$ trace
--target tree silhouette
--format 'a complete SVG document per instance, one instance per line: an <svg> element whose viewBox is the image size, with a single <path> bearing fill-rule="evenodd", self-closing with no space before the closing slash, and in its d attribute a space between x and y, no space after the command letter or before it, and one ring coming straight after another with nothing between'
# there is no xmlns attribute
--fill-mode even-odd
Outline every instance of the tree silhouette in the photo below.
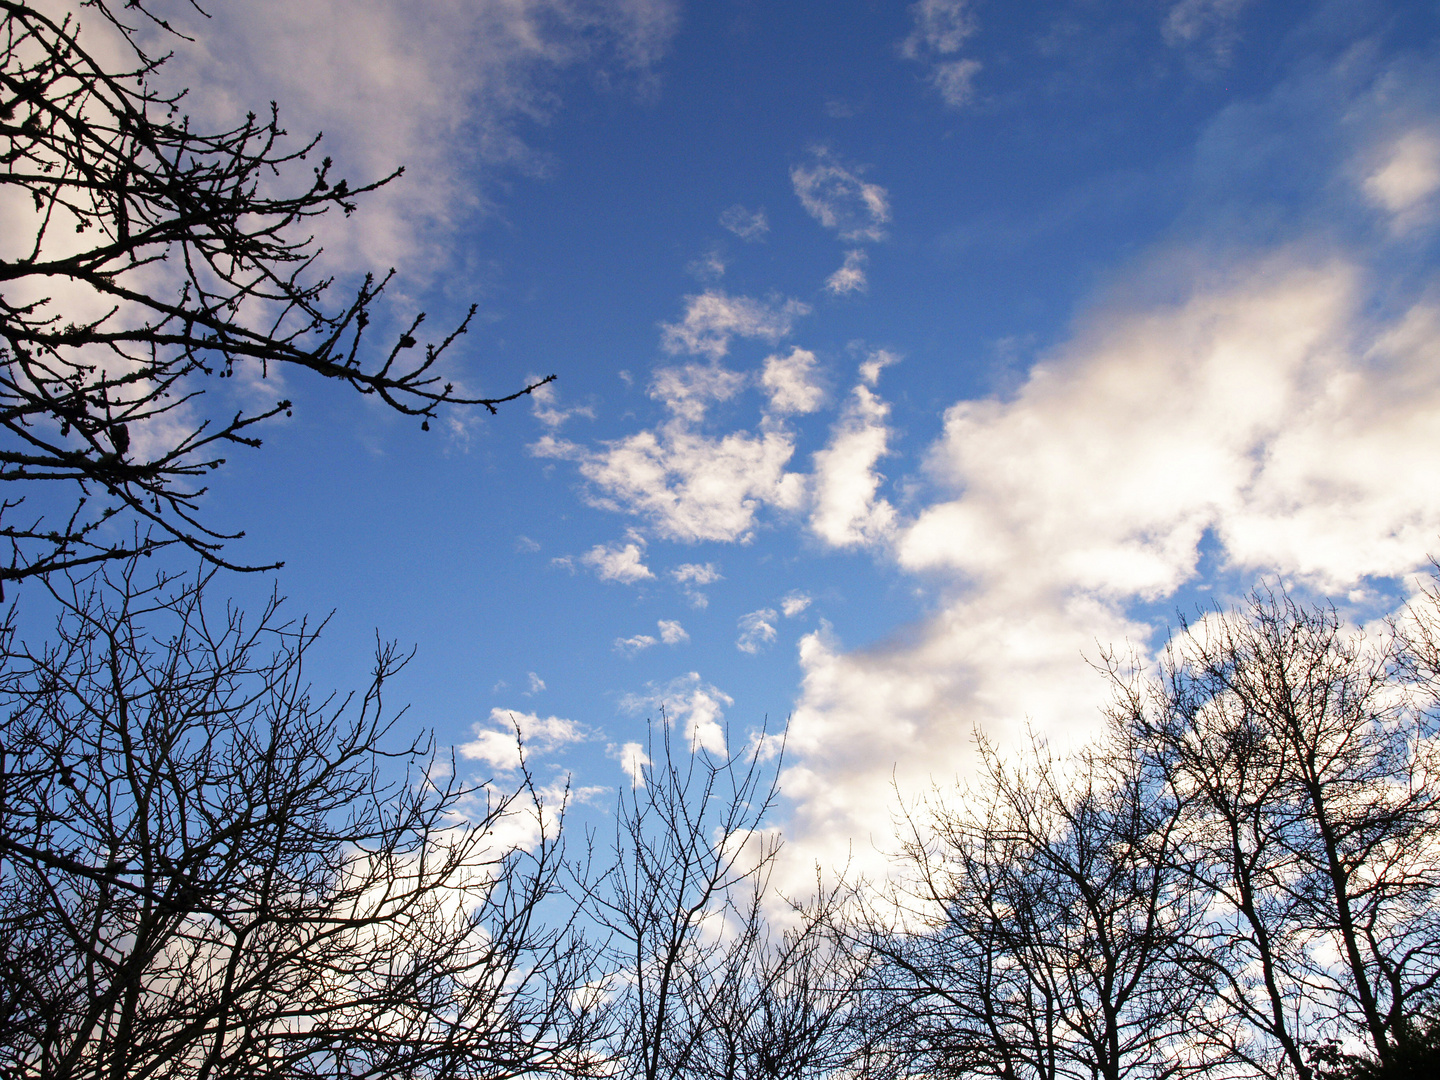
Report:
<svg viewBox="0 0 1440 1080"><path fill-rule="evenodd" d="M399 413L420 418L424 429L444 406L494 407L535 389L539 382L498 398L475 395L445 373L447 354L475 311L439 340L420 343L421 313L378 350L365 334L392 274L366 277L347 302L326 303L332 281L315 273L318 250L306 228L310 219L337 209L348 217L361 197L402 174L351 185L324 158L311 166L319 141L288 142L275 106L226 131L200 132L183 111L184 93L160 93L153 80L165 57L150 58L136 44L136 31L100 0L84 5L121 32L135 59L129 71L110 71L83 45L76 18L54 19L21 0L0 0L0 386L0 535L9 545L9 559L0 564L0 589L5 583L180 543L214 565L236 567L221 554L225 541L239 537L207 526L198 515L205 477L224 463L228 447L258 446L257 425L292 409L289 400L221 414L204 400L214 380L250 370L301 369L379 399ZM28 510L26 492L69 488L58 513ZM145 5L130 0L126 15L148 17Z"/></svg>
<svg viewBox="0 0 1440 1080"><path fill-rule="evenodd" d="M431 762L425 738L386 748L403 713L386 713L382 692L406 660L391 647L379 648L373 682L362 696L313 697L302 675L317 630L280 620L275 602L255 621L204 604L202 582L139 584L133 560L116 579L53 592L62 612L53 644L32 651L6 626L0 680L0 1073L6 1080L135 1077L239 1078L584 1076L598 1012L582 990L592 957L564 917L548 929L540 917L561 870L560 821L527 782L506 794L466 786Z"/></svg>

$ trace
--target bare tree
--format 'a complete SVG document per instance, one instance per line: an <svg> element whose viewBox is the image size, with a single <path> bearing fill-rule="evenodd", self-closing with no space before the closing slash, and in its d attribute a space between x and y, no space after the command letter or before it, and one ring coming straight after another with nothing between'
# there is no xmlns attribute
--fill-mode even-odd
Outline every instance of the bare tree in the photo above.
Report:
<svg viewBox="0 0 1440 1080"><path fill-rule="evenodd" d="M1286 1071L1305 1080L1315 1074L1315 1049L1356 1037L1385 1069L1405 1056L1419 1033L1415 1023L1440 982L1440 777L1436 759L1437 631L1440 605L1433 590L1409 608L1397 632L1372 640L1346 631L1333 608L1299 606L1287 596L1258 591L1242 612L1216 613L1183 628L1167 649L1161 677L1150 685L1122 684L1115 715L1129 724L1184 811L1177 837L1194 890L1206 899L1210 916L1196 937L1222 987L1207 1035L1269 1076Z"/></svg>
<svg viewBox="0 0 1440 1080"><path fill-rule="evenodd" d="M206 608L200 582L140 585L133 560L116 580L52 591L62 611L53 645L31 650L6 626L0 681L0 1075L9 1080L148 1078L584 1076L599 1014L580 988L590 973L591 955L563 918L548 930L540 918L561 870L560 820L528 784L507 794L466 787L433 763L424 739L385 749L403 713L386 713L382 692L406 660L391 647L379 648L372 685L360 697L313 697L302 675L316 629L280 620L275 602L252 624L235 611Z"/></svg>
<svg viewBox="0 0 1440 1080"><path fill-rule="evenodd" d="M428 425L443 405L494 407L537 388L540 382L500 397L479 396L443 374L446 353L470 323L469 315L446 336L420 347L421 314L375 350L365 335L390 276L366 277L347 302L326 305L331 280L314 272L318 249L305 229L310 219L336 209L349 216L359 198L401 174L353 185L333 175L328 157L307 168L319 141L287 142L275 109L218 133L196 130L183 112L184 95L156 90L157 59L134 47L132 69L111 71L84 47L75 18L56 21L22 0L0 0L0 207L4 214L0 261L0 462L0 536L10 544L8 564L0 564L0 584L177 543L220 566L224 542L243 534L217 531L197 517L205 477L224 463L226 448L258 445L256 425L292 409L287 399L253 411L203 408L213 378L288 367L342 383ZM66 490L59 517L25 509L26 491L55 490ZM82 5L135 43L135 32L102 0ZM148 18L144 3L127 0L124 17ZM129 541L108 522L117 515L134 533Z"/></svg>
<svg viewBox="0 0 1440 1080"><path fill-rule="evenodd" d="M1037 742L1026 765L1011 768L983 740L984 786L957 805L937 807L927 819L913 818L904 856L910 878L889 909L871 916L868 929L880 962L875 972L879 1005L893 1018L888 1043L896 1072L992 1076L1006 1080L1165 1078L1204 1067L1187 1046L1186 1028L1205 997L1185 962L1186 938L1198 909L1172 864L1175 807L1155 775L1138 765L1126 746L1089 751L1077 760L1057 761Z"/></svg>
<svg viewBox="0 0 1440 1080"><path fill-rule="evenodd" d="M678 756L664 722L658 749L652 734L648 758L634 787L620 795L613 860L605 876L585 888L596 919L610 934L606 975L616 1021L609 1054L619 1075L640 1080L799 1080L830 1075L851 1062L856 996L864 965L829 933L843 896L841 889L820 889L807 903L779 904L787 925L774 926L770 878L779 849L778 834L764 823L777 794L775 769L767 768L760 751L765 739L732 756L719 757L699 748Z"/></svg>

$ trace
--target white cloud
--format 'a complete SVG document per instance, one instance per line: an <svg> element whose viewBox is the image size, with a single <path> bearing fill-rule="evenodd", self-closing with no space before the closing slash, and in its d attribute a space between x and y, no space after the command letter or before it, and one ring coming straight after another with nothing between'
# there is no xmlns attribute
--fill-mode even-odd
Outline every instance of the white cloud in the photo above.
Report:
<svg viewBox="0 0 1440 1080"><path fill-rule="evenodd" d="M793 590L781 599L781 610L786 618L793 618L803 613L812 604L812 598L807 594L798 590Z"/></svg>
<svg viewBox="0 0 1440 1080"><path fill-rule="evenodd" d="M975 96L974 81L983 65L973 58L954 58L966 40L978 30L978 24L970 8L969 0L922 0L911 7L915 27L900 47L902 54L908 58L927 64L929 68L929 80L936 88L947 105L953 108L960 108L970 103Z"/></svg>
<svg viewBox="0 0 1440 1080"><path fill-rule="evenodd" d="M816 411L824 401L824 389L816 377L816 354L797 346L787 355L773 354L765 359L760 382L770 399L770 408L777 414L802 414Z"/></svg>
<svg viewBox="0 0 1440 1080"><path fill-rule="evenodd" d="M758 434L742 431L715 438L692 431L682 418L605 444L603 450L592 452L574 444L546 438L531 445L532 454L578 461L581 473L598 488L589 501L600 507L647 517L663 538L684 541L743 541L753 533L757 511L765 504L788 510L798 508L804 497L804 478L784 470L794 452L793 434L776 423L763 423Z"/></svg>
<svg viewBox="0 0 1440 1080"><path fill-rule="evenodd" d="M810 524L812 531L833 547L855 547L883 541L893 534L897 515L888 500L875 497L883 477L876 470L877 463L887 452L889 406L864 385L855 387L841 419L834 425L829 445L814 455L813 490Z"/></svg>
<svg viewBox="0 0 1440 1080"><path fill-rule="evenodd" d="M792 185L804 208L825 227L836 230L842 239L853 242L883 240L886 234L883 226L891 219L888 192L880 185L863 181L860 177L861 168L845 166L823 148L813 151L813 162L809 165L797 165L791 169Z"/></svg>
<svg viewBox="0 0 1440 1080"><path fill-rule="evenodd" d="M681 623L675 620L662 620L657 621L662 641L668 645L675 645L690 641L690 637L683 627Z"/></svg>
<svg viewBox="0 0 1440 1080"><path fill-rule="evenodd" d="M865 385L873 387L877 384L881 371L885 368L900 362L901 357L886 350L881 349L873 352L859 365L859 372L861 380Z"/></svg>
<svg viewBox="0 0 1440 1080"><path fill-rule="evenodd" d="M692 751L700 749L723 755L726 751L725 730L723 724L724 708L732 704L734 699L713 685L703 681L697 672L691 672L662 685L649 684L644 693L628 695L621 701L621 708L632 713L661 710L670 724L682 724L687 744Z"/></svg>
<svg viewBox="0 0 1440 1080"><path fill-rule="evenodd" d="M865 291L868 284L864 268L867 256L863 249L854 249L846 252L843 265L826 280L826 289L836 296L858 291Z"/></svg>
<svg viewBox="0 0 1440 1080"><path fill-rule="evenodd" d="M1105 644L1144 643L1151 630L1126 615L1134 601L1163 599L1195 576L1203 536L1215 537L1223 564L1238 572L1278 574L1335 593L1369 577L1397 577L1419 566L1440 530L1440 303L1427 299L1386 325L1371 324L1360 272L1342 259L1318 260L1306 249L1181 277L1179 302L1102 308L1080 326L1069 343L1043 358L1014 396L955 404L930 458L933 477L950 492L895 533L900 564L951 582L942 610L892 642L848 653L825 629L801 640L804 683L789 734L796 764L786 771L785 790L798 806L793 828L797 860L842 858L849 838L889 836L892 780L911 792L969 774L974 763L970 732L977 726L1004 746L1031 722L1061 744L1093 733L1108 687L1086 664Z"/></svg>
<svg viewBox="0 0 1440 1080"><path fill-rule="evenodd" d="M971 103L976 96L975 81L982 68L981 62L969 58L934 64L929 80L936 87L945 103L952 108L961 108Z"/></svg>
<svg viewBox="0 0 1440 1080"><path fill-rule="evenodd" d="M770 228L764 208L752 212L737 203L723 212L720 217L720 224L726 229L747 242L757 242L763 240Z"/></svg>
<svg viewBox="0 0 1440 1080"><path fill-rule="evenodd" d="M901 46L906 57L915 58L929 52L945 55L956 53L965 41L977 31L977 23L970 9L970 0L921 0L910 8L915 23L911 34Z"/></svg>
<svg viewBox="0 0 1440 1080"><path fill-rule="evenodd" d="M554 382L537 387L529 396L532 416L539 422L552 430L556 430L572 417L578 415L593 419L596 414L591 406L578 406L567 409L561 409L558 404L558 391ZM529 374L524 381L528 385L532 385L540 381L540 376Z"/></svg>
<svg viewBox="0 0 1440 1080"><path fill-rule="evenodd" d="M1162 28L1162 35L1167 44L1173 47L1193 44L1202 41L1208 41L1217 54L1224 57L1236 39L1236 22L1241 11L1251 0L1177 0L1167 13Z"/></svg>
<svg viewBox="0 0 1440 1080"><path fill-rule="evenodd" d="M683 564L671 571L671 575L674 580L681 583L692 583L698 586L708 585L724 579L718 569L712 563L698 564Z"/></svg>
<svg viewBox="0 0 1440 1080"><path fill-rule="evenodd" d="M473 725L474 740L460 745L457 749L463 758L484 761L497 770L508 772L516 771L521 766L521 743L517 741L517 731L527 758L559 749L567 745L591 739L592 732L573 721L553 716L542 718L534 714L493 707L489 718L490 728L479 723Z"/></svg>
<svg viewBox="0 0 1440 1080"><path fill-rule="evenodd" d="M687 264L686 271L702 282L714 282L723 277L727 267L723 253L717 245L711 248L701 256Z"/></svg>
<svg viewBox="0 0 1440 1080"><path fill-rule="evenodd" d="M639 543L633 541L622 545L597 545L580 558L582 562L592 567L601 580L614 581L630 584L655 577L643 561L643 552Z"/></svg>
<svg viewBox="0 0 1440 1080"><path fill-rule="evenodd" d="M1429 129L1415 129L1405 133L1385 149L1382 163L1365 177L1362 188L1369 201L1393 215L1395 228L1402 231L1428 218L1426 205L1440 187L1440 135Z"/></svg>
<svg viewBox="0 0 1440 1080"><path fill-rule="evenodd" d="M707 562L706 564L683 564L671 571L672 578L681 585L692 606L697 609L705 609L708 605L708 598L699 588L723 579L715 565Z"/></svg>
<svg viewBox="0 0 1440 1080"><path fill-rule="evenodd" d="M1392 573L1395 555L1433 529L1389 498L1401 474L1416 479L1434 454L1432 419L1414 409L1438 390L1414 359L1424 354L1431 309L1423 305L1379 340L1356 352L1357 272L1342 261L1315 266L1303 256L1279 256L1233 272L1226 287L1197 291L1180 306L1100 314L1070 345L1034 369L1014 401L963 402L947 412L945 435L933 454L935 474L965 492L922 513L900 542L901 563L913 569L946 567L983 580L1022 565L1036 582L1060 582L1113 595L1165 596L1193 572L1199 538L1208 527L1217 528L1232 556L1248 566L1280 565L1333 583L1361 573ZM1320 544L1354 513L1353 546L1325 555ZM1324 524L1312 517L1324 507L1338 516Z"/></svg>
<svg viewBox="0 0 1440 1080"><path fill-rule="evenodd" d="M745 614L738 621L740 634L736 642L737 650L754 655L761 651L763 647L774 642L778 633L774 624L777 618L777 612L773 609L765 608Z"/></svg>
<svg viewBox="0 0 1440 1080"><path fill-rule="evenodd" d="M525 692L527 697L542 692L546 689L546 683L538 674L532 671L528 673L528 681L529 689Z"/></svg>
<svg viewBox="0 0 1440 1080"><path fill-rule="evenodd" d="M630 638L617 638L614 643L615 650L627 656L633 656L657 644L657 639L650 635L638 635Z"/></svg>
<svg viewBox="0 0 1440 1080"><path fill-rule="evenodd" d="M681 367L667 367L656 370L650 390L650 397L660 401L674 414L692 422L701 421L709 404L730 399L742 390L748 381L744 374L723 368L717 363L707 364L687 364Z"/></svg>
<svg viewBox="0 0 1440 1080"><path fill-rule="evenodd" d="M634 788L644 787L644 769L653 763L640 742L627 742L620 746L610 746L607 753L618 760L622 769L630 779Z"/></svg>
<svg viewBox="0 0 1440 1080"><path fill-rule="evenodd" d="M323 218L320 235L328 258L343 265L434 267L446 261L461 218L485 206L485 192L497 168L539 172L546 160L526 143L523 129L557 111L556 81L562 72L579 65L604 64L613 75L627 70L640 85L666 48L677 24L676 4L663 0L422 0L399 6L386 0L252 0L242 5L216 5L212 19L180 17L194 44L168 38L161 51L176 51L160 77L193 87L186 109L208 124L235 121L273 99L280 103L282 124L298 139L324 130L323 152L337 159L337 174L356 180L378 178L404 163L407 175L362 203L356 228Z"/></svg>
<svg viewBox="0 0 1440 1080"><path fill-rule="evenodd" d="M686 297L686 310L681 322L662 324L662 346L671 353L689 353L718 359L726 355L733 337L757 338L773 343L790 334L796 319L809 313L809 307L798 300L775 298L766 301L740 296L731 296L719 290L708 290L701 294Z"/></svg>

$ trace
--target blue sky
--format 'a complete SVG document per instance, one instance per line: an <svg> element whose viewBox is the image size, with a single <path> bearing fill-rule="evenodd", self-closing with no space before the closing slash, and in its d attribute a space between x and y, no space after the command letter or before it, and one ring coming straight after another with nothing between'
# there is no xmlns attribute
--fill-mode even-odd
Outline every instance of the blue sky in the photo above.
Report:
<svg viewBox="0 0 1440 1080"><path fill-rule="evenodd" d="M399 692L476 775L506 774L505 717L520 719L542 780L563 774L603 808L661 702L686 736L711 746L790 721L783 815L797 864L886 846L896 783L911 795L970 774L976 728L1005 744L1030 724L1063 744L1093 733L1107 688L1089 666L1108 647L1155 649L1176 609L1237 596L1261 579L1332 598L1362 623L1394 607L1440 538L1440 301L1435 262L1440 193L1440 7L1433 3L1117 0L764 3L739 0L221 1L169 66L192 89L195 114L218 120L275 98L292 133L319 131L347 175L371 177L403 162L407 176L319 235L332 273L399 266L393 317L423 308L437 327L481 306L453 369L466 386L505 393L533 374L559 376L543 397L430 430L289 376L296 414L218 477L207 503L213 519L249 530L235 556L287 562L277 581L296 612L335 612L315 678L355 683L377 630L419 650ZM252 598L271 582L225 578L224 588Z"/></svg>

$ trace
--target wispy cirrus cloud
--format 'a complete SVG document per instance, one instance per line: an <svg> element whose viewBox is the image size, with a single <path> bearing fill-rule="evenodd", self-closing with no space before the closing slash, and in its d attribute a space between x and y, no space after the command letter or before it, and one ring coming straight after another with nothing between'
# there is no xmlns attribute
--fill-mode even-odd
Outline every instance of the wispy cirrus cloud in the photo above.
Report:
<svg viewBox="0 0 1440 1080"><path fill-rule="evenodd" d="M737 204L730 207L720 215L720 224L726 229L747 242L762 242L770 228L765 210L761 208L751 212L741 205Z"/></svg>
<svg viewBox="0 0 1440 1080"><path fill-rule="evenodd" d="M1162 26L1162 36L1168 45L1175 47L1204 44L1220 59L1225 59L1238 37L1237 23L1241 12L1252 0L1177 0L1166 13Z"/></svg>
<svg viewBox="0 0 1440 1080"><path fill-rule="evenodd" d="M885 225L890 221L891 213L888 192L883 186L862 179L863 168L844 164L827 149L817 148L812 153L810 163L792 166L791 177L793 189L807 212L826 228L834 230L841 239L852 242L875 242L886 238Z"/></svg>
<svg viewBox="0 0 1440 1080"><path fill-rule="evenodd" d="M461 221L487 207L487 194L501 171L544 172L548 159L529 142L527 129L559 109L558 78L569 69L591 66L643 90L679 25L675 0L420 0L400 7L385 0L253 0L243 5L216 5L211 17L180 20L194 42L167 39L159 52L175 51L159 77L192 87L186 108L207 122L228 123L273 99L280 103L283 125L297 137L324 131L323 151L337 160L337 173L355 180L378 178L405 164L407 176L362 202L357 227L322 218L320 239L334 265L405 266L414 274L434 269L448 261Z"/></svg>
<svg viewBox="0 0 1440 1080"><path fill-rule="evenodd" d="M974 81L983 67L978 60L958 56L963 44L979 30L970 0L922 0L911 7L913 30L901 44L901 55L926 65L929 79L947 105L953 108L961 108L971 103L975 95Z"/></svg>

